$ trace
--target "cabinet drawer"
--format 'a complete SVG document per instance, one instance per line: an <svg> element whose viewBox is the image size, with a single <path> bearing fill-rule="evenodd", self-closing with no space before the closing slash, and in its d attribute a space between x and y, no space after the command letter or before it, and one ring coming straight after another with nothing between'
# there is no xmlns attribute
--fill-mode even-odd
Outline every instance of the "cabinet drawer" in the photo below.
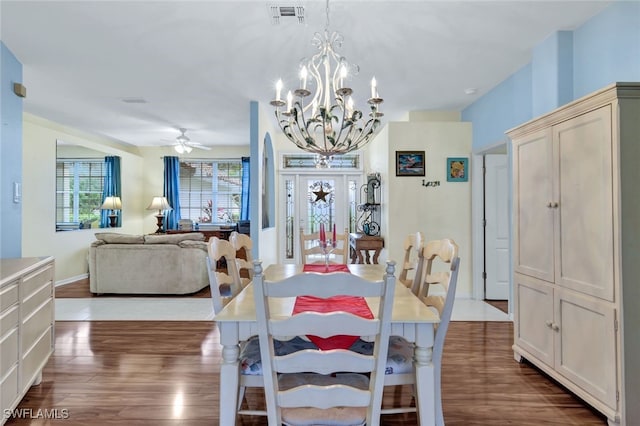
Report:
<svg viewBox="0 0 640 426"><path fill-rule="evenodd" d="M24 277L22 282L23 300L31 295L35 291L39 290L42 285L48 282L52 282L53 278L53 266L49 264L38 270Z"/></svg>
<svg viewBox="0 0 640 426"><path fill-rule="evenodd" d="M53 295L52 291L52 287L49 283L45 283L38 289L33 292L28 296L24 298L21 306L22 314L22 318L27 318L41 305L49 299L52 299Z"/></svg>
<svg viewBox="0 0 640 426"><path fill-rule="evenodd" d="M8 333L0 338L0 377L4 377L9 370L16 365L18 358L18 331L16 327Z"/></svg>
<svg viewBox="0 0 640 426"><path fill-rule="evenodd" d="M18 380L18 369L16 365L6 376L2 378L0 385L1 390L0 391L2 408L4 409L8 407L13 408L19 395Z"/></svg>
<svg viewBox="0 0 640 426"><path fill-rule="evenodd" d="M9 330L18 326L19 320L19 310L17 305L10 309L6 310L0 314L0 341L3 337Z"/></svg>
<svg viewBox="0 0 640 426"><path fill-rule="evenodd" d="M8 307L18 302L18 281L10 284L4 287L0 291L0 312L4 311Z"/></svg>
<svg viewBox="0 0 640 426"><path fill-rule="evenodd" d="M31 386L41 370L43 369L52 351L52 328L50 327L39 339L35 345L29 350L23 354L23 358L21 364L22 377L21 382L21 387L24 392Z"/></svg>
<svg viewBox="0 0 640 426"><path fill-rule="evenodd" d="M46 330L51 328L52 324L53 301L49 299L49 301L25 320L23 318L21 341L23 351L28 351L31 347L42 334Z"/></svg>

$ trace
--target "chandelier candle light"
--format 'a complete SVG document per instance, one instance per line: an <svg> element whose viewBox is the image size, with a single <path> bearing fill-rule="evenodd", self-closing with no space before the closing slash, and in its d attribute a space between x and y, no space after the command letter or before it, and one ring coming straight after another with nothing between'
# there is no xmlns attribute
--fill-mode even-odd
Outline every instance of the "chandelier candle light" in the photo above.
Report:
<svg viewBox="0 0 640 426"><path fill-rule="evenodd" d="M383 115L379 110L379 106L384 100L378 96L376 77L371 79L371 97L367 100L370 110L366 118L361 110L355 108L352 96L353 90L345 84L349 76L358 72L358 66L348 63L345 57L338 55L334 49L342 47L343 37L337 32L329 33L329 0L326 2L326 25L323 34L315 33L311 43L320 50L310 60L303 60L300 66L300 87L293 92L288 91L285 102L282 98L283 81L279 79L276 85L276 98L269 103L276 108L275 113L280 127L289 140L305 151L317 154L317 167L329 167L332 156L344 154L363 147L376 135L381 123L380 119ZM316 89L313 93L308 87Z"/></svg>

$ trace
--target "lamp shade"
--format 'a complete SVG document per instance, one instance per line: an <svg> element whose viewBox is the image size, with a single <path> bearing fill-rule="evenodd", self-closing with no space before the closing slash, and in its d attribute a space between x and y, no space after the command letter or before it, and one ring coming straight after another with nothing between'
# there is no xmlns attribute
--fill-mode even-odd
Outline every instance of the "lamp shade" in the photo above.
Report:
<svg viewBox="0 0 640 426"><path fill-rule="evenodd" d="M153 199L149 206L148 205L147 210L159 210L159 211L172 209L166 197L156 196L157 197L153 197Z"/></svg>
<svg viewBox="0 0 640 426"><path fill-rule="evenodd" d="M114 196L108 196L110 197L106 197L101 207L102 210L121 210L122 208L122 203L120 197Z"/></svg>

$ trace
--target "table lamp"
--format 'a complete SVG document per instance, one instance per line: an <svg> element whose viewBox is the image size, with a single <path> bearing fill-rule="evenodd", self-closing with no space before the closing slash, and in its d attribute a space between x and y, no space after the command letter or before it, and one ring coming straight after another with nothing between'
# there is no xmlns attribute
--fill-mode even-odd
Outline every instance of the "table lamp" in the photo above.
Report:
<svg viewBox="0 0 640 426"><path fill-rule="evenodd" d="M114 196L109 196L105 198L105 199L100 209L103 210L109 210L111 214L108 214L109 220L109 227L117 227L117 215L116 210L122 210L122 205L120 197Z"/></svg>
<svg viewBox="0 0 640 426"><path fill-rule="evenodd" d="M155 216L157 220L157 228L156 233L164 233L163 224L164 216L163 211L172 209L166 197L157 196L153 197L152 201L146 210L158 210L158 214Z"/></svg>

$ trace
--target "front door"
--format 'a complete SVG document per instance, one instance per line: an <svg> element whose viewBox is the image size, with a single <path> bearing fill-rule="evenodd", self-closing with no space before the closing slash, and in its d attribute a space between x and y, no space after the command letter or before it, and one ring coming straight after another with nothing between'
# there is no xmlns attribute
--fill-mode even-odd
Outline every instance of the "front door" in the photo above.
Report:
<svg viewBox="0 0 640 426"><path fill-rule="evenodd" d="M345 229L353 232L356 220L357 191L361 178L357 176L346 174L333 173L325 175L315 174L282 175L286 197L283 228L285 231L282 258L284 263L300 262L299 235L301 229L304 234L317 232L323 223L329 236L335 223L337 233L343 233Z"/></svg>
<svg viewBox="0 0 640 426"><path fill-rule="evenodd" d="M345 186L343 180L340 176L305 176L300 179L301 185L301 198L298 205L299 210L300 224L298 231L305 234L318 232L322 223L328 235L331 235L331 231L335 225L337 232L342 233L346 227L348 228L346 217L347 211L347 200ZM298 249L296 254L300 255L300 249Z"/></svg>

